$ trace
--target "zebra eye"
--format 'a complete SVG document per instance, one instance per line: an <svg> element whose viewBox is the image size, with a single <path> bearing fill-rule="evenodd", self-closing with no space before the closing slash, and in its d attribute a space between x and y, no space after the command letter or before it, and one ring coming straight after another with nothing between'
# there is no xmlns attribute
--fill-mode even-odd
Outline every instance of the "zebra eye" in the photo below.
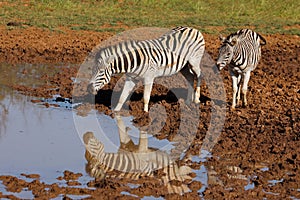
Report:
<svg viewBox="0 0 300 200"><path fill-rule="evenodd" d="M104 64L104 62L102 58L98 59L98 61L97 66L101 68Z"/></svg>

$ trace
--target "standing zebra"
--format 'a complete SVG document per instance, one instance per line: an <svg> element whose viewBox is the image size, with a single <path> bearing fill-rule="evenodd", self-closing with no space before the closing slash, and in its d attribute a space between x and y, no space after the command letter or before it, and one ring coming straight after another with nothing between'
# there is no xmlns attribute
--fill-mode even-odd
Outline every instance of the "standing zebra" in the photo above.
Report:
<svg viewBox="0 0 300 200"><path fill-rule="evenodd" d="M226 38L220 36L220 38L223 43L219 50L217 62L218 69L220 70L228 64L229 64L229 68L230 74L232 78L233 90L233 97L231 109L235 109L236 104L239 104L240 96L240 92L242 92L243 100L243 106L247 106L247 101L246 97L247 89L251 71L255 69L257 66L261 56L261 46L266 44L266 40L262 36L255 32L251 30L247 29L242 29L230 35ZM243 79L242 91L240 91L241 86L242 82Z"/></svg>
<svg viewBox="0 0 300 200"><path fill-rule="evenodd" d="M98 64L94 66L92 78L88 87L88 91L93 94L96 94L104 85L108 84L113 74L126 73L127 76L121 96L117 105L114 111L119 111L122 107L127 98L135 85L134 79L142 79L144 84L144 92L143 96L144 102L144 111L148 112L148 105L153 84L155 78L162 76L169 76L178 72L184 67L186 63L190 63L190 70L197 78L197 87L193 96L192 91L192 86L188 85L188 102L190 98L196 103L200 103L200 76L201 72L200 67L200 62L204 53L205 45L204 39L201 33L196 29L185 27L178 27L173 29L169 32L158 38L153 40L135 41L127 41L102 49L98 52L96 57Z"/></svg>

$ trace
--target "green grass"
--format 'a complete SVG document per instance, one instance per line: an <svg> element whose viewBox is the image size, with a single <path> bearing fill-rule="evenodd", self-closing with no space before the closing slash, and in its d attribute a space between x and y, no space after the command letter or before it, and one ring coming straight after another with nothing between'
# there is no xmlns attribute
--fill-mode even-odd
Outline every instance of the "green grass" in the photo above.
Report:
<svg viewBox="0 0 300 200"><path fill-rule="evenodd" d="M13 0L0 3L0 24L4 25L12 21L22 22L26 25L51 29L55 30L62 26L77 30L107 31L118 32L124 29L118 25L120 24L131 27L172 27L182 25L195 27L207 33L219 33L214 27L221 27L225 29L223 32L229 32L241 27L253 27L264 33L283 33L300 35L299 25L300 25L300 0L222 0L217 1L209 0L204 1L186 0L99 0L33 0L26 0L12 1Z"/></svg>

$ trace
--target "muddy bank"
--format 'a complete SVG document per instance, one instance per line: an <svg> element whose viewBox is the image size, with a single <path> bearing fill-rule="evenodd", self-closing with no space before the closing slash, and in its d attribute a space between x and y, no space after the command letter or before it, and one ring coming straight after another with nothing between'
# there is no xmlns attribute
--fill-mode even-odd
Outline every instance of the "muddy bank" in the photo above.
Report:
<svg viewBox="0 0 300 200"><path fill-rule="evenodd" d="M291 197L300 198L300 134L300 57L300 45L298 36L281 35L266 35L267 45L262 48L262 59L258 67L252 74L249 84L248 100L249 106L245 108L238 108L234 111L229 110L232 95L231 82L228 71L224 70L221 74L223 78L227 97L226 120L220 136L212 151L213 156L205 164L210 171L212 175L210 184L203 193L205 199L243 198L248 199L260 199L264 197L271 199L282 199ZM106 39L112 34L64 30L57 32L32 28L7 30L6 27L1 27L0 36L0 61L11 63L63 63L59 71L52 76L45 74L39 78L46 83L34 88L15 83L13 87L22 93L39 97L50 97L58 93L63 97L72 98L73 80L81 63L89 52L101 41ZM8 191L20 191L20 188L28 188L35 197L45 198L68 194L79 195L91 195L86 198L104 197L135 198L142 197L142 193L148 196L163 196L170 199L180 199L179 195L169 195L162 192L161 185L152 179L145 180L142 188L137 189L131 188L125 184L126 180L107 179L104 184L93 181L89 183L97 190L62 187L55 184L47 185L36 178L31 183L18 178L9 176L0 176L2 183L6 186ZM157 104L166 108L167 120L157 137L172 139L177 133L180 122L180 115L178 111L181 103L172 93L169 88L156 84L153 89L150 102L150 107ZM211 97L204 80L201 89L201 104L192 108L199 109L200 114L197 134L188 151L193 155L198 154L208 129L211 115ZM134 118L135 126L143 126L149 122L148 115L142 111L142 87L138 87L132 96L131 100L127 102L129 112ZM120 77L115 77L108 86L103 89L96 98L96 109L113 117L111 110L111 99L102 97L109 97ZM218 51L217 49L220 43L217 36L204 34L207 51L215 59ZM187 199L198 197L197 193L201 184L195 181L188 184L191 191L182 197ZM193 163L193 169L200 169L201 163ZM173 81L177 88L181 88L175 80L171 78L169 84ZM132 196L121 194L122 191L128 191ZM83 89L81 96L87 95ZM13 198L12 194L9 198Z"/></svg>

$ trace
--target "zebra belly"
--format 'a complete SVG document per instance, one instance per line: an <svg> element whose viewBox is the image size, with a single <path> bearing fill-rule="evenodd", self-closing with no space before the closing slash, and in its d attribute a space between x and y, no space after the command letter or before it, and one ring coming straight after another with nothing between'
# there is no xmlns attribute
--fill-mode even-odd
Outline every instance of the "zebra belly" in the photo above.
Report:
<svg viewBox="0 0 300 200"><path fill-rule="evenodd" d="M127 73L126 75L137 80L148 78L153 78L165 76L170 76L179 72L182 68L183 67L178 67L178 69L176 69L176 63L173 63L175 64L165 66L153 67L147 70L141 72Z"/></svg>

